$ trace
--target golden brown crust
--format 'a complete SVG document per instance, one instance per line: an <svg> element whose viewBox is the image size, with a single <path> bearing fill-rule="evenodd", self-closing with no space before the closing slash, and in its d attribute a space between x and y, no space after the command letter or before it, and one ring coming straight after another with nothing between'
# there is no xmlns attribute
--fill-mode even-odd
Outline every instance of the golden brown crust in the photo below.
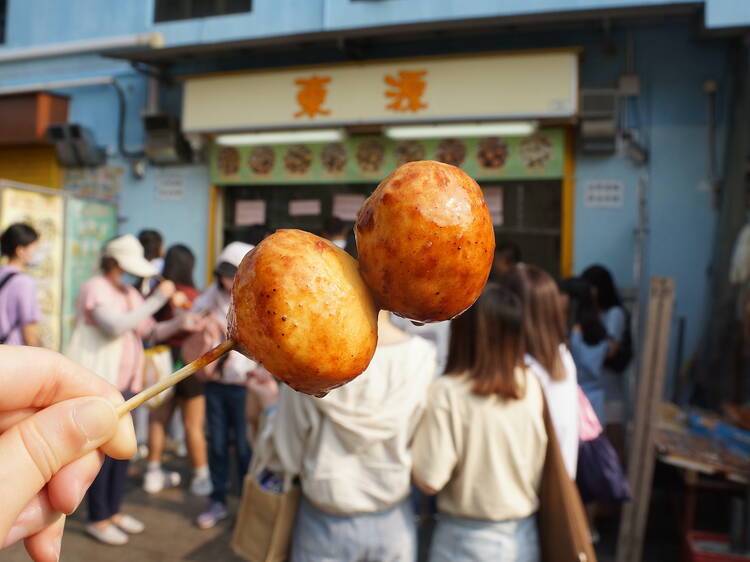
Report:
<svg viewBox="0 0 750 562"><path fill-rule="evenodd" d="M405 164L397 169L382 182L360 210L355 228L361 273L381 307L409 319L422 322L433 322L453 318L468 308L478 297L486 283L492 263L495 245L493 226L481 189L475 181L459 168L433 161L419 161Z"/></svg>
<svg viewBox="0 0 750 562"><path fill-rule="evenodd" d="M309 394L320 395L351 380L365 370L371 360L377 341L377 311L371 295L358 273L356 261L329 241L299 230L279 230L259 244L241 263L233 286L230 319L230 336L237 344L237 349L260 362L272 373L295 389Z"/></svg>

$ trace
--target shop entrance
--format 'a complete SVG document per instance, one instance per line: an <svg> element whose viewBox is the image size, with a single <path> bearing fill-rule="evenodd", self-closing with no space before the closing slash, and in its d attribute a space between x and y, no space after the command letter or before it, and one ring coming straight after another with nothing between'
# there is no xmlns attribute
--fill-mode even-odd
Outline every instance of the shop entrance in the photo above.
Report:
<svg viewBox="0 0 750 562"><path fill-rule="evenodd" d="M515 242L521 250L523 262L540 266L557 279L561 276L561 240L563 209L562 200L562 183L558 180L491 182L481 182L483 188L487 189L500 188L502 200L502 224L494 226L497 244L504 240Z"/></svg>
<svg viewBox="0 0 750 562"><path fill-rule="evenodd" d="M502 222L494 226L497 242L508 240L515 242L520 247L524 262L538 265L556 277L560 276L562 205L562 182L558 180L526 180L528 181L481 182L482 188L494 190L499 189L502 203ZM258 227L238 225L237 205L242 201L265 201L265 228L272 232L281 228L296 228L320 234L325 220L333 214L334 196L341 194L355 194L367 197L375 188L377 184L352 183L328 185L241 185L224 187L224 207L223 228L224 244L236 240L254 243ZM320 213L308 215L290 215L290 205L291 201L320 201ZM353 225L353 221L345 221L348 227Z"/></svg>

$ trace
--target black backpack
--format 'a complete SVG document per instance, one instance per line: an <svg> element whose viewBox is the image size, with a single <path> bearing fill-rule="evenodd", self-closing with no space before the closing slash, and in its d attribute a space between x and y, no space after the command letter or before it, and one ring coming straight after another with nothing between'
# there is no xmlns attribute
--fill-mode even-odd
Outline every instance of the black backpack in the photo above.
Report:
<svg viewBox="0 0 750 562"><path fill-rule="evenodd" d="M626 370L632 359L633 355L633 346L631 328L631 320L630 313L623 307L625 318L625 327L621 341L617 351L613 356L606 359L603 365L618 374L622 374Z"/></svg>

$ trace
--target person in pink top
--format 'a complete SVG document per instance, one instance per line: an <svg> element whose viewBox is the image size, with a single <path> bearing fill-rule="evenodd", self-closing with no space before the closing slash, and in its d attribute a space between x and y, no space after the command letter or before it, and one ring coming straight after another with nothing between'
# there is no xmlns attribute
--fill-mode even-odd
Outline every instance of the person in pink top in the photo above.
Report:
<svg viewBox="0 0 750 562"><path fill-rule="evenodd" d="M131 235L124 235L112 240L106 245L101 262L101 273L83 284L80 290L77 308L76 325L67 354L115 386L126 398L143 389L143 367L144 353L142 340L157 342L165 340L181 331L195 331L201 327L201 320L194 314L186 313L164 322L156 323L151 316L171 299L178 298L172 281L162 281L155 292L145 300L137 290L122 279L125 273L145 278L156 275L156 268L144 258L142 245ZM120 511L129 461L106 457L103 465L88 494L90 524L85 528L88 533L102 542L113 545L122 545L128 541L127 533L135 534L144 531L144 524Z"/></svg>

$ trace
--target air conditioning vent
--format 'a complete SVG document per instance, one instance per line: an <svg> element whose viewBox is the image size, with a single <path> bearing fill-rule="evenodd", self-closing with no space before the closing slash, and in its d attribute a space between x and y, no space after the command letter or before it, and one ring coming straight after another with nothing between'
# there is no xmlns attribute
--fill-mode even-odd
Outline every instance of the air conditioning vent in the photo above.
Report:
<svg viewBox="0 0 750 562"><path fill-rule="evenodd" d="M617 90L611 89L583 89L580 93L580 127L579 131L582 152L592 154L613 154L616 149L616 140L618 132L618 97Z"/></svg>

